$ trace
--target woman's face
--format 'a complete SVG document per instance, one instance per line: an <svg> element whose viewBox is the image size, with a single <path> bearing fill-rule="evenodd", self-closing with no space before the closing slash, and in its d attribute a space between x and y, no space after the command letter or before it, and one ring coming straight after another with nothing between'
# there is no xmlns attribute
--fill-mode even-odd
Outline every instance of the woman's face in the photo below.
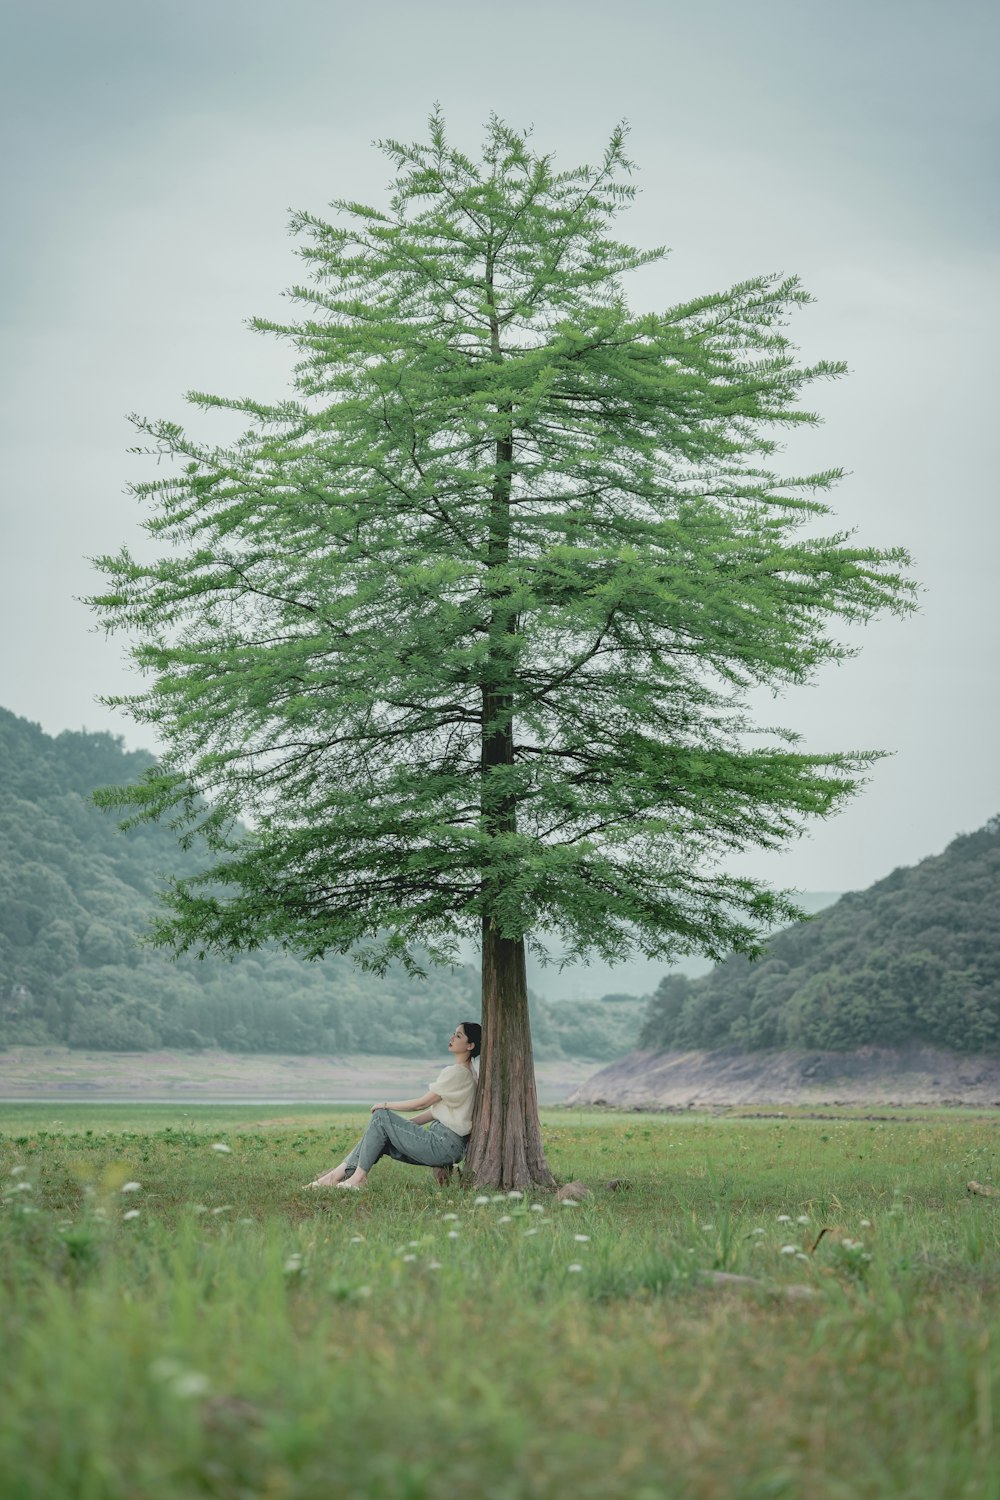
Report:
<svg viewBox="0 0 1000 1500"><path fill-rule="evenodd" d="M460 1023L451 1036L447 1049L452 1052L458 1060L464 1061L468 1059L475 1045L466 1036L463 1027Z"/></svg>

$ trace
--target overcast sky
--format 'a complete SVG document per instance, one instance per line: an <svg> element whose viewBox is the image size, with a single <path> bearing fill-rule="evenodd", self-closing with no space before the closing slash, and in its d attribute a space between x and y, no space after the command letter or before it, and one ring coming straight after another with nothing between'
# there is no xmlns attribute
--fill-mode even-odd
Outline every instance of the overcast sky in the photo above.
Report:
<svg viewBox="0 0 1000 1500"><path fill-rule="evenodd" d="M282 289L306 277L286 228L291 208L323 213L333 196L381 200L389 166L370 143L377 136L421 137L431 103L441 101L455 142L475 153L483 120L494 109L568 166L597 158L615 121L627 118L641 195L620 226L623 238L672 247L668 260L630 283L632 306L647 311L766 272L797 273L818 301L797 314L791 331L806 358L845 358L851 375L810 389L824 426L795 434L782 461L789 472L843 465L850 472L832 496L838 521L869 544L908 546L924 589L919 617L876 623L861 634L862 655L761 712L804 733L809 749L891 749L851 808L775 858L747 858L747 871L807 891L855 889L928 854L997 813L997 498L988 432L996 430L998 309L996 7L976 0L701 1L633 0L380 1L173 0L163 5L126 0L13 0L0 22L4 258L0 408L3 460L0 704L52 731L111 728L132 747L149 741L95 699L131 686L121 638L105 639L77 599L99 586L87 557L141 543L136 504L123 487L151 475L150 461L130 455L129 412L176 419L202 439L228 437L219 420L185 405L185 390L271 399L287 391L292 359L287 348L244 327L250 315L289 316Z"/></svg>

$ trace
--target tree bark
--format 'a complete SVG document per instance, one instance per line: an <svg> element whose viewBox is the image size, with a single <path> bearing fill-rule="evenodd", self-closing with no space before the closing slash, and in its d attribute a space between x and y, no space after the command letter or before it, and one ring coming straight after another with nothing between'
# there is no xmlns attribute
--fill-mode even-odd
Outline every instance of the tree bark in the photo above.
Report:
<svg viewBox="0 0 1000 1500"><path fill-rule="evenodd" d="M502 938L493 918L503 878L492 858L485 871L482 934L482 1057L467 1160L473 1186L497 1188L555 1187L542 1149L528 1011L524 940ZM482 682L481 798L482 826L491 838L517 833L517 803L514 794L491 786L491 773L515 765L512 678L517 621L508 582L493 582L509 563L511 523L510 509L513 442L510 405L498 408L504 420L497 436L492 489L489 501L485 588L490 601L488 624L489 654ZM490 310L491 356L496 363L503 362L494 296L492 251L486 263L487 302Z"/></svg>
<svg viewBox="0 0 1000 1500"><path fill-rule="evenodd" d="M554 1188L556 1182L546 1164L539 1122L528 1009L524 941L501 938L489 918L484 918L482 945L482 1056L467 1164L473 1186L500 1189Z"/></svg>

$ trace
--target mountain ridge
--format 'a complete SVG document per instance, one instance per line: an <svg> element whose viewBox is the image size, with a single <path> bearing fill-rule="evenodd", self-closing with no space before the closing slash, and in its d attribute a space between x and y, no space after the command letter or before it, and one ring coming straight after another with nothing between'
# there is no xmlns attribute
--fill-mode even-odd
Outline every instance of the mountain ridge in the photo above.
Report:
<svg viewBox="0 0 1000 1500"><path fill-rule="evenodd" d="M807 922L790 927L771 937L757 961L733 955L700 979L666 975L651 1000L639 1042L640 1049L652 1052L733 1049L746 1052L799 1047L839 1052L872 1045L897 1046L921 1043L961 1052L1000 1051L1000 815L973 833L959 835L940 853L894 871L862 892L851 892Z"/></svg>

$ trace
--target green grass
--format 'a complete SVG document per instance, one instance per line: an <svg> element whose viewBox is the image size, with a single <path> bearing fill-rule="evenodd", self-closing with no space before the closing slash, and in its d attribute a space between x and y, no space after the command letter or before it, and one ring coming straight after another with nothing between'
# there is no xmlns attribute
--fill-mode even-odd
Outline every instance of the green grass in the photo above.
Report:
<svg viewBox="0 0 1000 1500"><path fill-rule="evenodd" d="M435 1497L727 1500L871 1497L1000 1497L1000 1199L967 1198L965 1181L1000 1182L1000 1114L936 1113L881 1121L543 1114L547 1153L559 1179L582 1178L594 1191L583 1205L566 1209L544 1196L479 1203L462 1188L436 1189L429 1173L382 1161L362 1193L305 1194L298 1186L341 1155L368 1118L363 1112L290 1106L152 1106L0 1105L0 1495L9 1500L187 1500L190 1496L413 1500ZM754 1277L753 1284L715 1282L719 1270ZM624 1175L631 1186L613 1194L603 1184Z"/></svg>

